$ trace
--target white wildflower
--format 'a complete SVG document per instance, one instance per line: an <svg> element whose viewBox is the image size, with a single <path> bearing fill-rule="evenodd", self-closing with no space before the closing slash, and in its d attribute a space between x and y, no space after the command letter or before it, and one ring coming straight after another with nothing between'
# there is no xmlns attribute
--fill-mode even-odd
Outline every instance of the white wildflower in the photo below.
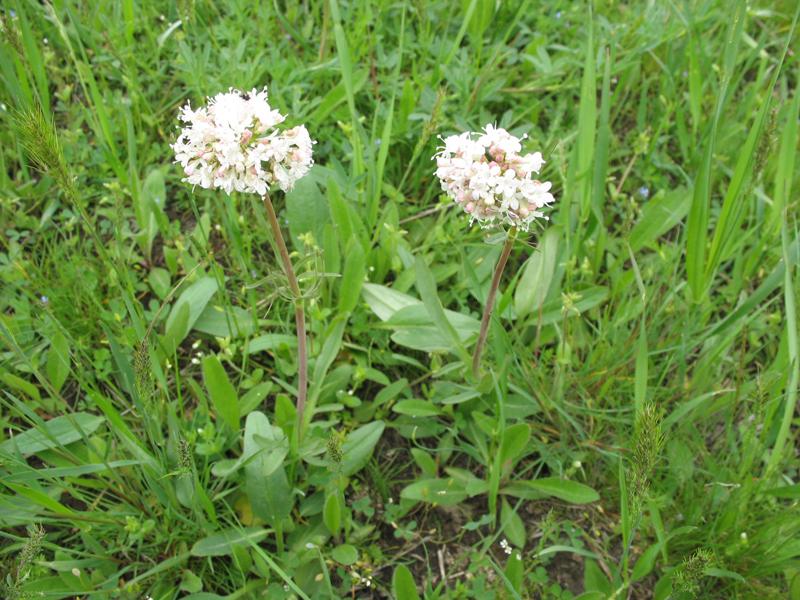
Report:
<svg viewBox="0 0 800 600"><path fill-rule="evenodd" d="M496 224L504 224L527 230L534 218L547 218L540 210L555 200L550 191L552 183L532 179L532 174L539 172L544 162L540 152L522 154L522 140L502 129L487 124L482 133L468 132L443 138L444 145L434 157L437 162L436 176L440 179L443 190L469 214L472 221L478 221L484 228Z"/></svg>
<svg viewBox="0 0 800 600"><path fill-rule="evenodd" d="M503 551L506 555L510 555L512 553L512 549L510 545L506 539L505 538L500 541L500 546Z"/></svg>
<svg viewBox="0 0 800 600"><path fill-rule="evenodd" d="M296 181L305 175L313 164L312 149L314 142L303 124L287 130L277 128L287 118L268 104L267 88L246 93L233 89L209 99L208 105L194 110L188 102L182 109L179 118L187 124L181 131L176 142L171 146L186 175L183 181L206 188L219 188L229 194L233 191L265 195L274 184L284 191L291 190Z"/></svg>

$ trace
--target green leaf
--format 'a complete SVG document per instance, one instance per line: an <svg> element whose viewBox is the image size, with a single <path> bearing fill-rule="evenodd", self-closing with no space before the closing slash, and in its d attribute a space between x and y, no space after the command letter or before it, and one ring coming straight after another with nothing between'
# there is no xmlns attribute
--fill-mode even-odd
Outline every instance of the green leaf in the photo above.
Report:
<svg viewBox="0 0 800 600"><path fill-rule="evenodd" d="M431 503L446 506L450 506L459 504L467 498L467 494L459 482L451 478L446 479L436 478L420 480L405 487L401 492L401 497L410 500Z"/></svg>
<svg viewBox="0 0 800 600"><path fill-rule="evenodd" d="M710 130L706 138L703 156L694 181L693 196L687 223L686 243L686 270L691 298L696 302L703 300L709 282L706 278L705 270L708 236L709 209L712 191L713 157L718 135L718 126L728 94L728 88L731 80L734 63L742 33L746 12L746 1L740 0L731 11L725 49L720 85L715 87L718 95L715 109L711 119Z"/></svg>
<svg viewBox="0 0 800 600"><path fill-rule="evenodd" d="M321 174L320 166L314 166L306 176L297 181L293 189L285 194L285 200L290 232L293 241L297 240L301 234L311 233L317 243L321 242L325 224L330 222L330 217L326 199L318 184Z"/></svg>
<svg viewBox="0 0 800 600"><path fill-rule="evenodd" d="M711 577L731 579L735 580L741 583L746 584L748 580L740 574L729 570L718 568L713 567L705 568L704 574Z"/></svg>
<svg viewBox="0 0 800 600"><path fill-rule="evenodd" d="M636 252L644 247L653 245L658 238L680 223L688 212L691 205L692 195L691 191L683 186L669 191L660 191L644 205L641 211L641 216L629 234L628 240L632 250Z"/></svg>
<svg viewBox="0 0 800 600"><path fill-rule="evenodd" d="M190 552L194 556L200 557L221 556L232 554L235 546L246 546L252 543L257 543L266 538L268 531L265 529L257 527L248 527L244 528L234 528L214 534L197 541L192 547Z"/></svg>
<svg viewBox="0 0 800 600"><path fill-rule="evenodd" d="M0 373L0 379L9 387L25 394L37 403L41 401L41 396L37 386L11 373Z"/></svg>
<svg viewBox="0 0 800 600"><path fill-rule="evenodd" d="M420 600L413 577L409 569L404 565L400 564L395 568L392 579L392 589L395 600Z"/></svg>
<svg viewBox="0 0 800 600"><path fill-rule="evenodd" d="M551 285L555 271L556 263L558 256L558 246L559 234L557 228L550 228L543 234L539 246L526 262L523 268L522 274L516 287L514 298L514 305L518 318L538 310L544 303Z"/></svg>
<svg viewBox="0 0 800 600"><path fill-rule="evenodd" d="M79 412L56 417L39 426L27 430L0 444L0 452L12 453L18 451L23 455L30 455L45 450L67 445L80 440L96 431L104 421L104 417L83 412Z"/></svg>
<svg viewBox="0 0 800 600"><path fill-rule="evenodd" d="M169 334L176 347L187 335L201 315L218 288L216 279L209 276L200 279L183 291L173 307L166 321L166 330ZM188 307L188 312L185 317L181 315L181 311L187 311L184 307Z"/></svg>
<svg viewBox="0 0 800 600"><path fill-rule="evenodd" d="M68 341L60 330L52 337L51 345L47 355L46 366L46 371L49 379L56 391L60 391L70 372L70 358Z"/></svg>
<svg viewBox="0 0 800 600"><path fill-rule="evenodd" d="M234 339L247 337L253 334L256 328L253 316L245 310L239 307L232 307L231 311L209 303L200 315L194 325L194 330L219 338L230 338Z"/></svg>
<svg viewBox="0 0 800 600"><path fill-rule="evenodd" d="M326 490L325 501L323 509L323 521L330 533L334 536L338 536L341 530L342 524L342 507L341 494L338 488Z"/></svg>
<svg viewBox="0 0 800 600"><path fill-rule="evenodd" d="M339 305L338 310L339 314L344 314L352 312L357 305L366 273L366 259L364 251L361 245L358 241L353 239L347 246L346 256L344 270L339 287Z"/></svg>
<svg viewBox="0 0 800 600"><path fill-rule="evenodd" d="M235 431L239 429L239 422L240 414L237 394L224 369L216 355L209 355L203 359L202 368L205 385L208 391L219 418Z"/></svg>
<svg viewBox="0 0 800 600"><path fill-rule="evenodd" d="M508 557L504 573L508 583L510 584L514 592L516 592L515 597L519 599L519 595L522 591L524 580L524 573L523 562L519 553L517 552L512 552L512 554Z"/></svg>
<svg viewBox="0 0 800 600"><path fill-rule="evenodd" d="M407 415L414 417L428 417L440 415L440 410L433 404L431 402L419 399L400 400L393 406L392 410L397 413Z"/></svg>
<svg viewBox="0 0 800 600"><path fill-rule="evenodd" d="M794 484L766 490L763 493L779 498L786 499L794 499L792 500L800 499L800 484Z"/></svg>
<svg viewBox="0 0 800 600"><path fill-rule="evenodd" d="M171 279L170 272L166 269L158 267L154 267L150 272L148 276L148 283L155 294L162 300L169 294L171 287Z"/></svg>
<svg viewBox="0 0 800 600"><path fill-rule="evenodd" d="M524 423L518 423L507 427L504 431L499 453L500 459L501 466L508 461L514 461L525 449L530 439L530 428L528 424Z"/></svg>
<svg viewBox="0 0 800 600"><path fill-rule="evenodd" d="M417 301L414 305L402 308L392 315L390 319L385 324L395 330L390 339L397 344L426 352L444 352L451 351L453 347L450 337L442 333L441 329L434 324L426 308L421 302ZM444 314L461 340L462 344L477 336L480 326L479 321L470 316L457 313L453 311L445 310Z"/></svg>
<svg viewBox="0 0 800 600"><path fill-rule="evenodd" d="M190 308L188 304L184 304L176 310L174 308L170 315L172 319L165 328L164 340L165 350L168 354L174 353L180 343L186 336L189 330Z"/></svg>
<svg viewBox="0 0 800 600"><path fill-rule="evenodd" d="M519 548L524 548L527 536L523 521L517 512L513 510L508 501L504 498L502 502L501 511L501 522L504 534L512 544Z"/></svg>
<svg viewBox="0 0 800 600"><path fill-rule="evenodd" d="M385 428L385 423L380 420L364 425L349 433L342 445L343 458L342 467L342 471L344 475L349 476L353 475L364 467L368 461Z"/></svg>
<svg viewBox="0 0 800 600"><path fill-rule="evenodd" d="M588 592L600 593L604 600L612 593L612 587L607 577L598 565L596 561L591 559L586 559L584 563L584 589Z"/></svg>
<svg viewBox="0 0 800 600"><path fill-rule="evenodd" d="M395 313L401 309L409 306L421 304L419 300L409 295L378 284L368 283L364 283L362 287L362 294L365 300L371 309L378 317L381 321L386 321L392 317Z"/></svg>
<svg viewBox="0 0 800 600"><path fill-rule="evenodd" d="M597 492L590 487L580 483L553 477L548 477L535 480L514 482L500 491L505 494L527 499L536 499L548 496L552 496L573 504L586 504L600 500Z"/></svg>
<svg viewBox="0 0 800 600"><path fill-rule="evenodd" d="M331 553L332 558L337 562L344 565L353 565L358 559L358 550L353 546L349 544L343 544L334 548Z"/></svg>
<svg viewBox="0 0 800 600"><path fill-rule="evenodd" d="M636 562L636 563L631 574L631 581L634 582L639 581L651 573L655 565L655 561L661 548L661 543L657 543L652 545L643 552Z"/></svg>
<svg viewBox="0 0 800 600"><path fill-rule="evenodd" d="M264 334L251 340L247 347L247 354L253 354L264 351L274 351L284 346L288 348L297 348L297 338L295 335L283 334Z"/></svg>
<svg viewBox="0 0 800 600"><path fill-rule="evenodd" d="M471 358L466 351L457 331L447 317L438 295L434 278L430 270L422 257L417 255L415 263L416 283L423 303L431 319L443 337L449 341L452 350L459 355L466 365L471 362Z"/></svg>
<svg viewBox="0 0 800 600"><path fill-rule="evenodd" d="M292 494L284 468L283 461L289 450L289 442L280 428L270 424L266 414L255 410L247 416L245 425L243 458L245 462L245 490L249 498L255 515L273 525L279 522L290 514L292 506Z"/></svg>

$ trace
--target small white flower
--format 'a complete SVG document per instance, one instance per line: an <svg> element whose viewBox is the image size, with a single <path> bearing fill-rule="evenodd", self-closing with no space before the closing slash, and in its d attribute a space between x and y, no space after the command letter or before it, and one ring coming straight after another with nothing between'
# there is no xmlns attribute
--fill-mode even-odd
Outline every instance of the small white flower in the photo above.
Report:
<svg viewBox="0 0 800 600"><path fill-rule="evenodd" d="M291 190L296 181L305 175L313 165L312 148L314 142L303 125L286 130L277 129L286 117L270 106L267 100L267 92L266 88L246 93L233 89L210 98L207 106L193 110L188 102L181 110L179 119L187 124L181 131L176 142L171 146L175 153L176 160L184 169L186 182L206 188L222 189L228 194L234 191L264 195L274 184L284 191Z"/></svg>
<svg viewBox="0 0 800 600"><path fill-rule="evenodd" d="M500 546L505 554L507 555L511 555L512 551L512 549L510 545L507 540L505 538L500 541Z"/></svg>
<svg viewBox="0 0 800 600"><path fill-rule="evenodd" d="M443 191L460 205L473 221L478 221L484 228L499 223L527 230L535 218L546 218L540 209L554 201L554 197L549 193L552 183L535 180L531 175L539 172L544 162L541 152L521 155L522 139L490 124L485 127L482 133L467 132L443 138L444 145L434 157L437 167L435 174L440 180Z"/></svg>

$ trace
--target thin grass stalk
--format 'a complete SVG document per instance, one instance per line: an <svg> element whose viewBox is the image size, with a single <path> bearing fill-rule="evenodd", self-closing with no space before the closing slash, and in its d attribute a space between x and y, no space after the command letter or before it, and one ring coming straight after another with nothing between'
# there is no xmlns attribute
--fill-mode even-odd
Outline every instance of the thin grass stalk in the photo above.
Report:
<svg viewBox="0 0 800 600"><path fill-rule="evenodd" d="M292 264L288 250L272 203L269 194L264 194L263 201L279 252L284 271L287 277L291 291L294 297L296 329L298 344L298 383L296 407L297 417L297 431L296 438L300 437L302 433L305 406L307 394L307 380L308 362L306 338L305 318L302 294Z"/></svg>
<svg viewBox="0 0 800 600"><path fill-rule="evenodd" d="M475 348L473 356L472 368L473 376L477 379L480 373L480 365L482 352L488 332L488 328L498 287L516 237L516 229L512 228L508 234L500 256L496 265L483 313L479 335Z"/></svg>

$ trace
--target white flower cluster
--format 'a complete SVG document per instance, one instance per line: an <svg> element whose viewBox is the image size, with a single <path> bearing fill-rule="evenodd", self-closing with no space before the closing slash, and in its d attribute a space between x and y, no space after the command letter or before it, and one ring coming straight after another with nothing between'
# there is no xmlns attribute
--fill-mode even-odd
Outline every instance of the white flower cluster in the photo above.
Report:
<svg viewBox="0 0 800 600"><path fill-rule="evenodd" d="M290 190L298 179L304 176L313 164L312 147L314 143L304 125L281 131L277 127L286 117L269 105L266 88L245 93L233 88L210 99L208 105L194 111L188 103L181 110L179 118L187 124L181 131L176 142L171 146L186 175L184 181L206 188L220 188L229 194L234 191L265 195L274 183L284 191Z"/></svg>
<svg viewBox="0 0 800 600"><path fill-rule="evenodd" d="M499 223L527 230L534 218L546 218L540 209L555 200L550 192L551 183L533 179L531 174L539 172L544 162L541 153L521 154L521 140L501 128L487 125L481 133L468 132L444 138L444 146L434 157L437 162L436 176L440 179L443 190L461 206L470 216L472 221L477 221L484 227Z"/></svg>

